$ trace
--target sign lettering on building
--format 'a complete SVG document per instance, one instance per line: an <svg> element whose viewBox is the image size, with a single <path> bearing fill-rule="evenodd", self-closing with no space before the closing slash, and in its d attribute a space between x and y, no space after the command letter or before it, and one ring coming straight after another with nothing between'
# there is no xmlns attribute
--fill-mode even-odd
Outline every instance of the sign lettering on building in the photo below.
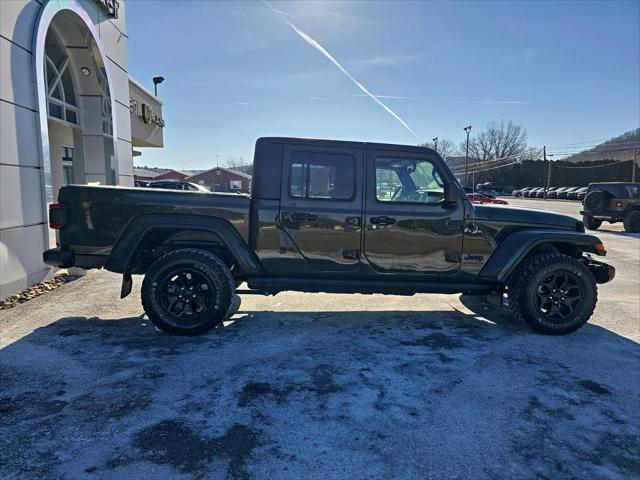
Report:
<svg viewBox="0 0 640 480"><path fill-rule="evenodd" d="M114 19L118 19L119 2L116 0L94 0L95 2L107 16Z"/></svg>
<svg viewBox="0 0 640 480"><path fill-rule="evenodd" d="M164 120L158 115L154 114L152 107L150 105L140 102L134 98L130 97L130 113L137 116L145 123L154 125L163 128L165 124Z"/></svg>

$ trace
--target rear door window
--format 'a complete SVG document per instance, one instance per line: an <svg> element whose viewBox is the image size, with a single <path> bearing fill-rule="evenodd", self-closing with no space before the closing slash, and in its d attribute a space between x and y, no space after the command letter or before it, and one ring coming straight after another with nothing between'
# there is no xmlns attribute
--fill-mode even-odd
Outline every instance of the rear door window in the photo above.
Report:
<svg viewBox="0 0 640 480"><path fill-rule="evenodd" d="M349 200L353 198L355 185L354 170L355 159L351 155L326 152L310 152L302 151L291 154L289 192L292 197L310 199Z"/></svg>

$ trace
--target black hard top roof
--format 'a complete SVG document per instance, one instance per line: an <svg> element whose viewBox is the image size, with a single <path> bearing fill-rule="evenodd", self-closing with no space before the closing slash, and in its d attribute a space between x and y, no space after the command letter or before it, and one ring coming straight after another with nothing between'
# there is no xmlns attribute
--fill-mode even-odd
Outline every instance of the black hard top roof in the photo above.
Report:
<svg viewBox="0 0 640 480"><path fill-rule="evenodd" d="M437 153L431 148L414 145L405 145L354 141L340 140L320 139L306 138L284 137L261 137L256 142L256 149L260 143L275 143L280 144L320 146L363 149L389 150L416 153L429 154Z"/></svg>

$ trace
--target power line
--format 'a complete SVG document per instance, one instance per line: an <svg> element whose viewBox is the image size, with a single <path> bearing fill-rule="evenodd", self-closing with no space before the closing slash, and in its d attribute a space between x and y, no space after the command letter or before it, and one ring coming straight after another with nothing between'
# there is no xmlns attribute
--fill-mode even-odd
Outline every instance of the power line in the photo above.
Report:
<svg viewBox="0 0 640 480"><path fill-rule="evenodd" d="M558 168L575 169L596 168L604 167L612 165L619 163L622 163L632 161L632 159L627 159L623 160L620 160L600 165L586 166L571 166L559 165L556 163L554 163L554 167Z"/></svg>

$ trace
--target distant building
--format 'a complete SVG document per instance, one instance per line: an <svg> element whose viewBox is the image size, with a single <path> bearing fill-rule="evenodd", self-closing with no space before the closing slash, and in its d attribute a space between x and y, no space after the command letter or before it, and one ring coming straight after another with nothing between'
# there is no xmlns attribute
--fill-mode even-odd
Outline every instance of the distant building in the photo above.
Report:
<svg viewBox="0 0 640 480"><path fill-rule="evenodd" d="M168 180L185 181L190 175L189 173L181 172L173 170L160 170L154 169L134 168L134 179L137 180L149 181L164 180Z"/></svg>
<svg viewBox="0 0 640 480"><path fill-rule="evenodd" d="M196 175L189 177L188 181L194 183L210 188L213 192L226 192L249 193L251 188L251 175L242 172L220 167L216 167Z"/></svg>

